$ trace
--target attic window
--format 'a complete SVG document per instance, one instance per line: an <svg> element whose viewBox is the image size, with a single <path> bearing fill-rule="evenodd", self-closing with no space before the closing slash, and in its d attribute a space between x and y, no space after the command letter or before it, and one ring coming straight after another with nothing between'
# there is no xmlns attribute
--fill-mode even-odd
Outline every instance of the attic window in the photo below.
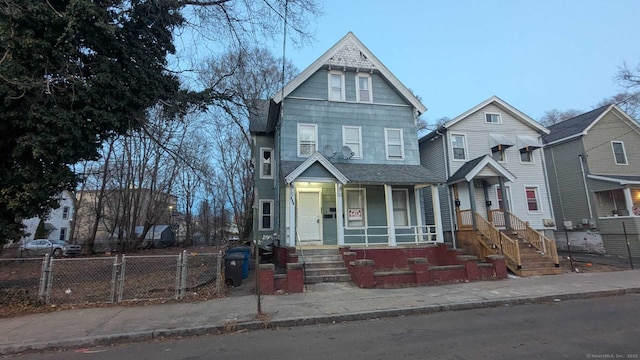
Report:
<svg viewBox="0 0 640 360"><path fill-rule="evenodd" d="M499 113L490 113L488 112L484 114L485 116L485 122L487 123L491 123L496 124L501 123L501 117Z"/></svg>

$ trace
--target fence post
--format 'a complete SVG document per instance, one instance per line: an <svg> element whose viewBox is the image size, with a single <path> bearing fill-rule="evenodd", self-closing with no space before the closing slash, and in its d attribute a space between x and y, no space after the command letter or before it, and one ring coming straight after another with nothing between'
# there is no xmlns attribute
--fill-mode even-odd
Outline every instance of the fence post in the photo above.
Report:
<svg viewBox="0 0 640 360"><path fill-rule="evenodd" d="M46 293L48 284L49 274L49 268L50 258L49 254L46 254L43 260L41 272L39 291L38 295L40 300L46 302Z"/></svg>
<svg viewBox="0 0 640 360"><path fill-rule="evenodd" d="M45 297L45 301L46 305L51 303L51 292L53 276L52 276L54 265L55 262L53 261L52 257L49 257L48 261L47 282Z"/></svg>
<svg viewBox="0 0 640 360"><path fill-rule="evenodd" d="M188 255L186 251L187 250L183 250L181 268L182 266L181 278L180 295L179 299L184 299L184 298L186 294L187 280L188 264Z"/></svg>
<svg viewBox="0 0 640 360"><path fill-rule="evenodd" d="M216 283L216 296L219 296L221 291L221 282L225 281L223 273L223 260L222 251L219 251L217 256Z"/></svg>
<svg viewBox="0 0 640 360"><path fill-rule="evenodd" d="M175 288L174 299L179 299L181 283L181 272L182 264L183 252L182 252L177 255L176 275L175 276Z"/></svg>
<svg viewBox="0 0 640 360"><path fill-rule="evenodd" d="M114 258L113 268L112 272L111 291L110 299L111 303L113 303L117 302L117 298L118 278L119 269L120 267L118 261L118 256L117 254Z"/></svg>
<svg viewBox="0 0 640 360"><path fill-rule="evenodd" d="M126 255L122 253L122 259L120 265L120 273L118 279L117 301L118 302L122 302L123 298L124 285L126 266ZM116 257L117 259L117 254Z"/></svg>

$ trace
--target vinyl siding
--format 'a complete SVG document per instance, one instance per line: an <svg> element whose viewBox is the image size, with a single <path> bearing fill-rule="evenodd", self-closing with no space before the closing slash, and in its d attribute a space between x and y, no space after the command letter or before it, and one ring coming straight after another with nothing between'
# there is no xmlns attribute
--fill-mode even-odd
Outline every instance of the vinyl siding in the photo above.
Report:
<svg viewBox="0 0 640 360"><path fill-rule="evenodd" d="M602 219L600 222L600 230L602 237L604 246L607 253L620 256L628 259L629 250L627 249L626 240L627 238L629 241L629 246L632 256L636 258L640 257L640 218L628 217L616 218ZM624 222L626 231L626 239L622 223Z"/></svg>
<svg viewBox="0 0 640 360"><path fill-rule="evenodd" d="M616 115L613 111L609 111L603 118L590 129L583 139L588 162L588 166L591 174L622 175L640 175L640 134L637 132L623 120ZM611 141L623 141L628 165L617 165L614 158Z"/></svg>
<svg viewBox="0 0 640 360"><path fill-rule="evenodd" d="M443 136L437 136L431 140L427 140L420 143L420 160L422 165L431 170L438 176L446 181L446 162L443 147ZM443 231L452 231L451 209L449 190L445 184L444 186L438 186L439 199L440 203ZM432 206L432 194L430 186L423 189L423 205L425 216L425 224L434 224L434 210Z"/></svg>
<svg viewBox="0 0 640 360"><path fill-rule="evenodd" d="M589 210L580 163L580 159L579 155L583 153L582 140L579 138L572 141L556 144L545 148L547 170L550 190L554 207L555 219L558 229L564 229L563 221L572 221L573 225L580 224L581 219L589 218Z"/></svg>

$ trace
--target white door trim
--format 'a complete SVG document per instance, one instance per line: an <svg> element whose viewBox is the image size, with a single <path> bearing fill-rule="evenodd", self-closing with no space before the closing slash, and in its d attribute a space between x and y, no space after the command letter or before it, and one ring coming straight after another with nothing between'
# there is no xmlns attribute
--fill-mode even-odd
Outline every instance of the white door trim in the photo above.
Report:
<svg viewBox="0 0 640 360"><path fill-rule="evenodd" d="M296 188L296 197L298 201L296 201L296 229L300 228L297 223L300 219L298 212L298 210L302 204L300 201L300 193L316 193L318 197L318 205L317 209L318 221L317 220L319 237L318 241L305 241L304 245L323 245L323 225L321 208L322 206L322 188ZM299 236L299 229L296 235ZM301 244L303 239L300 239Z"/></svg>

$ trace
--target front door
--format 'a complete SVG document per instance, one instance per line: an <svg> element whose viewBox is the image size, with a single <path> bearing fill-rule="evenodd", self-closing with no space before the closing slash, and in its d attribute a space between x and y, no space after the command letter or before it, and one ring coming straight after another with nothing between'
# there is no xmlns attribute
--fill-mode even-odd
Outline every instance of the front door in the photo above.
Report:
<svg viewBox="0 0 640 360"><path fill-rule="evenodd" d="M320 202L321 195L320 191L315 190L313 191L298 192L297 224L296 225L297 232L301 245L322 245Z"/></svg>

